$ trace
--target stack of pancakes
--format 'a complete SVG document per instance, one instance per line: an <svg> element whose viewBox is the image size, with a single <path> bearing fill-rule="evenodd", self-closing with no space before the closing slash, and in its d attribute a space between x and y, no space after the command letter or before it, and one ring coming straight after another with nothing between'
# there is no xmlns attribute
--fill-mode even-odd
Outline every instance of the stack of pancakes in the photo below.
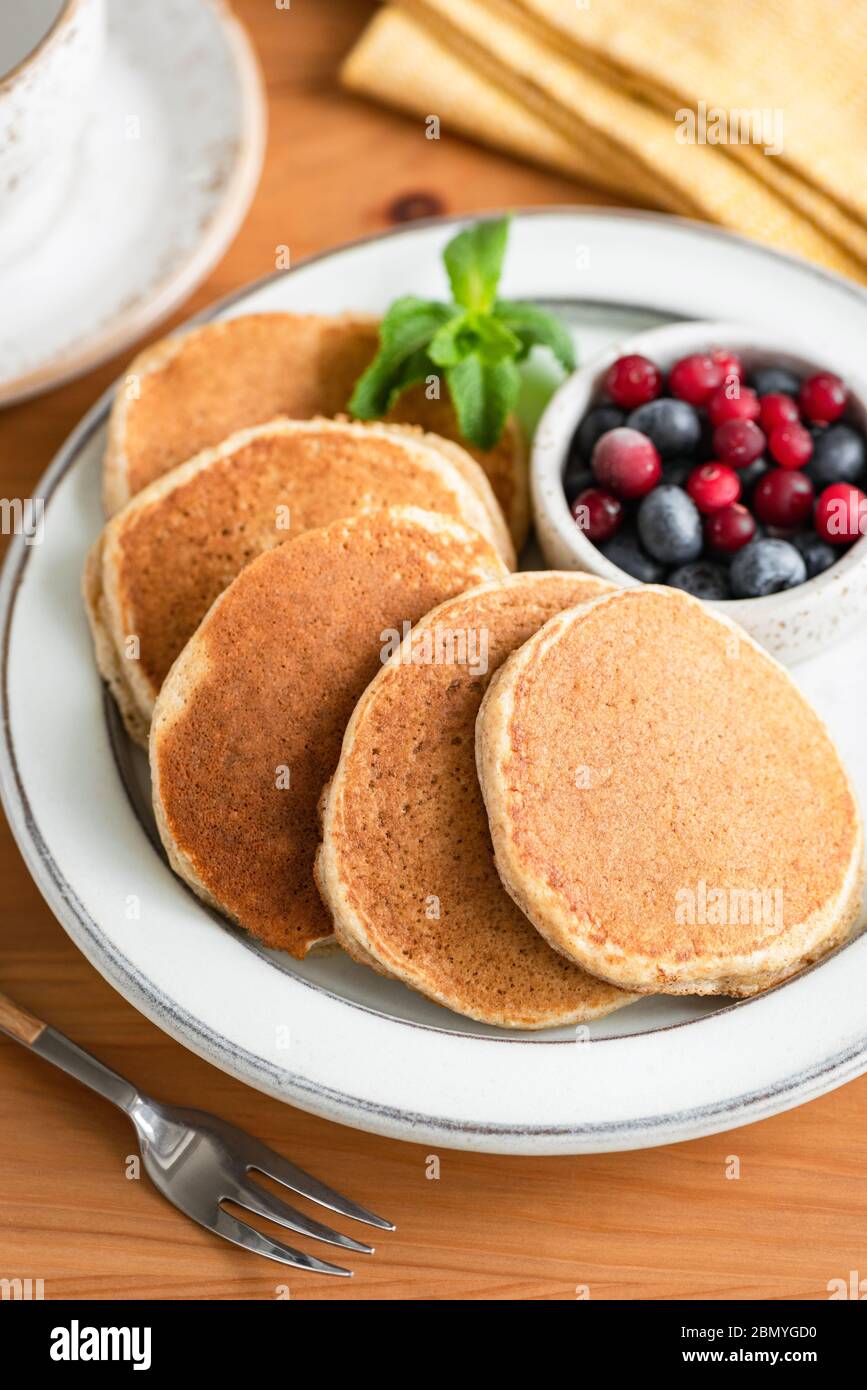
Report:
<svg viewBox="0 0 867 1390"><path fill-rule="evenodd" d="M619 591L587 574L510 573L527 528L526 469L520 434L512 421L494 452L470 454L447 402L407 392L387 423L353 424L340 414L378 343L375 320L271 314L229 319L157 345L132 363L112 413L103 487L109 520L89 555L83 583L98 664L133 739L148 746L157 824L172 867L198 895L267 945L299 957L333 939L355 959L464 1015L500 1026L536 1029L597 1018L649 992L751 994L785 978L834 947L849 932L860 907L863 832L851 785L826 730L785 672L740 631L679 591L649 587Z"/></svg>

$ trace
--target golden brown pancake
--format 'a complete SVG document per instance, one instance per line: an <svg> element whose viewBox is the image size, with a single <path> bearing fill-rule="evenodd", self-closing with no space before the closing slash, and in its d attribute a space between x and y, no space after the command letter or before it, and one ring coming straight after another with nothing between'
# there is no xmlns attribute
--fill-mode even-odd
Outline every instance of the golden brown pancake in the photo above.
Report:
<svg viewBox="0 0 867 1390"><path fill-rule="evenodd" d="M338 759L343 733L355 703L379 667L390 639L446 597L507 572L492 546L480 534L446 518L410 507L363 513L307 533L260 556L242 572L215 603L173 667L157 700L149 746L156 820L172 866L200 896L268 945L302 958L312 943L331 935L331 924L313 882L313 862L318 840L317 800Z"/></svg>
<svg viewBox="0 0 867 1390"><path fill-rule="evenodd" d="M251 559L289 538L365 508L405 504L443 513L476 528L498 547L509 564L515 560L509 534L487 480L478 465L460 447L409 428L344 422L279 420L239 433L163 476L135 497L108 524L88 559L84 587L99 667L118 702L132 738L145 743L155 698L170 666L216 597Z"/></svg>
<svg viewBox="0 0 867 1390"><path fill-rule="evenodd" d="M507 894L498 877L474 760L474 728L479 705L491 676L504 659L555 613L611 588L591 576L553 572L515 575L477 588L444 603L418 623L402 647L368 687L349 722L337 770L323 802L323 839L316 861L317 882L333 917L337 939L352 955L391 974L457 1012L494 1025L535 1029L590 1020L630 1002L630 996L592 977L551 949Z"/></svg>
<svg viewBox="0 0 867 1390"><path fill-rule="evenodd" d="M173 467L242 428L260 424L280 414L301 419L345 413L355 384L378 350L378 319L364 315L324 316L266 313L215 321L159 341L139 354L128 368L111 412L103 478L103 500L109 517L141 489ZM529 522L529 501L525 447L516 421L510 420L499 443L491 451L470 450L486 472L509 524L517 549L524 543ZM441 400L428 400L423 385L405 392L388 418L464 443L446 391Z"/></svg>
<svg viewBox="0 0 867 1390"><path fill-rule="evenodd" d="M645 586L607 595L552 619L508 660L491 683L477 721L477 763L500 874L511 894L551 945L597 976L635 992L750 994L777 982L820 957L846 935L859 911L862 880L862 827L852 787L825 727L784 669L738 628L679 590Z"/></svg>

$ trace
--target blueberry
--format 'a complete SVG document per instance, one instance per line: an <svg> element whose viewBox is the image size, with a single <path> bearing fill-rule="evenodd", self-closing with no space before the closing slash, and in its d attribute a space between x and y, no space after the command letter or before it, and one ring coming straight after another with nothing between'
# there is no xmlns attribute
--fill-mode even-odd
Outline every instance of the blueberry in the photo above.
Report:
<svg viewBox="0 0 867 1390"><path fill-rule="evenodd" d="M823 540L814 531L808 531L794 537L791 542L801 555L805 563L808 578L812 578L829 568L839 557L839 551Z"/></svg>
<svg viewBox="0 0 867 1390"><path fill-rule="evenodd" d="M797 397L800 387L800 381L796 374L784 368L778 367L770 367L756 369L750 376L750 384L760 397L770 394L785 394Z"/></svg>
<svg viewBox="0 0 867 1390"><path fill-rule="evenodd" d="M631 532L620 532L599 547L601 552L613 563L640 581L647 583L659 583L664 574L664 567L648 555L641 546L636 535Z"/></svg>
<svg viewBox="0 0 867 1390"><path fill-rule="evenodd" d="M801 584L807 579L807 569L804 559L795 546L786 541L777 539L762 539L749 544L735 556L730 573L733 593L736 598L745 598L769 595Z"/></svg>
<svg viewBox="0 0 867 1390"><path fill-rule="evenodd" d="M867 458L867 444L863 435L849 426L842 424L835 424L814 436L814 453L804 470L812 479L818 491L835 482L842 482L860 484L863 477Z"/></svg>
<svg viewBox="0 0 867 1390"><path fill-rule="evenodd" d="M669 398L659 398L646 403L633 410L627 419L627 425L648 436L656 447L662 459L671 459L679 455L691 455L696 451L701 435L701 424L696 410L685 401Z"/></svg>
<svg viewBox="0 0 867 1390"><path fill-rule="evenodd" d="M695 504L685 491L671 484L664 484L657 487L643 498L638 510L637 521L640 538L647 551L657 560L665 564L678 565L697 559L702 550L703 533L700 514Z"/></svg>
<svg viewBox="0 0 867 1390"><path fill-rule="evenodd" d="M765 458L759 458L745 468L738 470L738 476L741 483L742 498L749 496L759 481L769 470L771 466Z"/></svg>
<svg viewBox="0 0 867 1390"><path fill-rule="evenodd" d="M604 404L591 409L584 417L573 438L571 454L575 452L589 464L595 444L602 435L610 430L621 426L625 423L626 413L612 405Z"/></svg>
<svg viewBox="0 0 867 1390"><path fill-rule="evenodd" d="M712 600L722 600L731 597L727 573L723 566L707 560L701 560L682 566L672 571L666 580L667 584L685 591L701 599Z"/></svg>
<svg viewBox="0 0 867 1390"><path fill-rule="evenodd" d="M571 504L579 494L587 488L595 486L596 481L592 472L579 458L571 457L568 462L563 480L563 486L567 502Z"/></svg>

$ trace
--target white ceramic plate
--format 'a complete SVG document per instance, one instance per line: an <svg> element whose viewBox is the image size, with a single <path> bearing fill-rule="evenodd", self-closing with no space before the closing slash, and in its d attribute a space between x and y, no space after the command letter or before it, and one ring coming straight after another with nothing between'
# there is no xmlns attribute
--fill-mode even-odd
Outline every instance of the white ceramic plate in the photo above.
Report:
<svg viewBox="0 0 867 1390"><path fill-rule="evenodd" d="M261 170L266 123L264 94L257 62L245 33L221 0L109 0L106 60L92 94L92 113L65 195L50 229L27 249L0 265L0 405L21 399L84 372L132 343L178 305L209 272L232 240L250 204Z"/></svg>
<svg viewBox="0 0 867 1390"><path fill-rule="evenodd" d="M855 939L821 965L751 1002L651 998L590 1027L588 1042L568 1030L516 1036L462 1019L336 954L297 963L258 948L207 911L170 872L150 837L145 767L119 733L94 668L77 584L86 548L100 527L99 470L109 400L105 396L82 422L42 480L46 533L42 546L12 545L0 592L3 724L0 782L9 820L37 883L64 927L96 967L138 1008L200 1056L270 1094L343 1123L433 1145L528 1153L595 1151L660 1144L734 1127L808 1100L867 1069L867 934ZM733 317L745 323L810 324L818 357L857 360L867 333L867 295L840 280L723 233L661 217L580 210L540 210L517 216L503 286L507 295L558 301L574 325L581 357L670 316ZM397 293L443 294L439 253L454 228L439 223L413 227L325 255L245 291L219 312L381 310ZM862 733L867 701L867 650L862 632L797 669L797 678L828 721L867 803L867 742Z"/></svg>

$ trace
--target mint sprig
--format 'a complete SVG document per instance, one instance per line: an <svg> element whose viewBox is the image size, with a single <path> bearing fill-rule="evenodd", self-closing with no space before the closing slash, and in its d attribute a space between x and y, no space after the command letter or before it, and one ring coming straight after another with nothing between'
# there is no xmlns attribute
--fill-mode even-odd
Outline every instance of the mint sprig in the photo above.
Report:
<svg viewBox="0 0 867 1390"><path fill-rule="evenodd" d="M451 304L404 295L393 303L381 322L379 353L356 384L348 409L358 419L374 419L383 417L407 388L432 376L444 376L463 438L484 451L495 446L518 397L521 379L518 366L537 345L549 349L566 371L575 369L574 349L567 330L557 318L534 305L496 298L507 244L510 217L477 223L455 235L442 254L453 297Z"/></svg>

